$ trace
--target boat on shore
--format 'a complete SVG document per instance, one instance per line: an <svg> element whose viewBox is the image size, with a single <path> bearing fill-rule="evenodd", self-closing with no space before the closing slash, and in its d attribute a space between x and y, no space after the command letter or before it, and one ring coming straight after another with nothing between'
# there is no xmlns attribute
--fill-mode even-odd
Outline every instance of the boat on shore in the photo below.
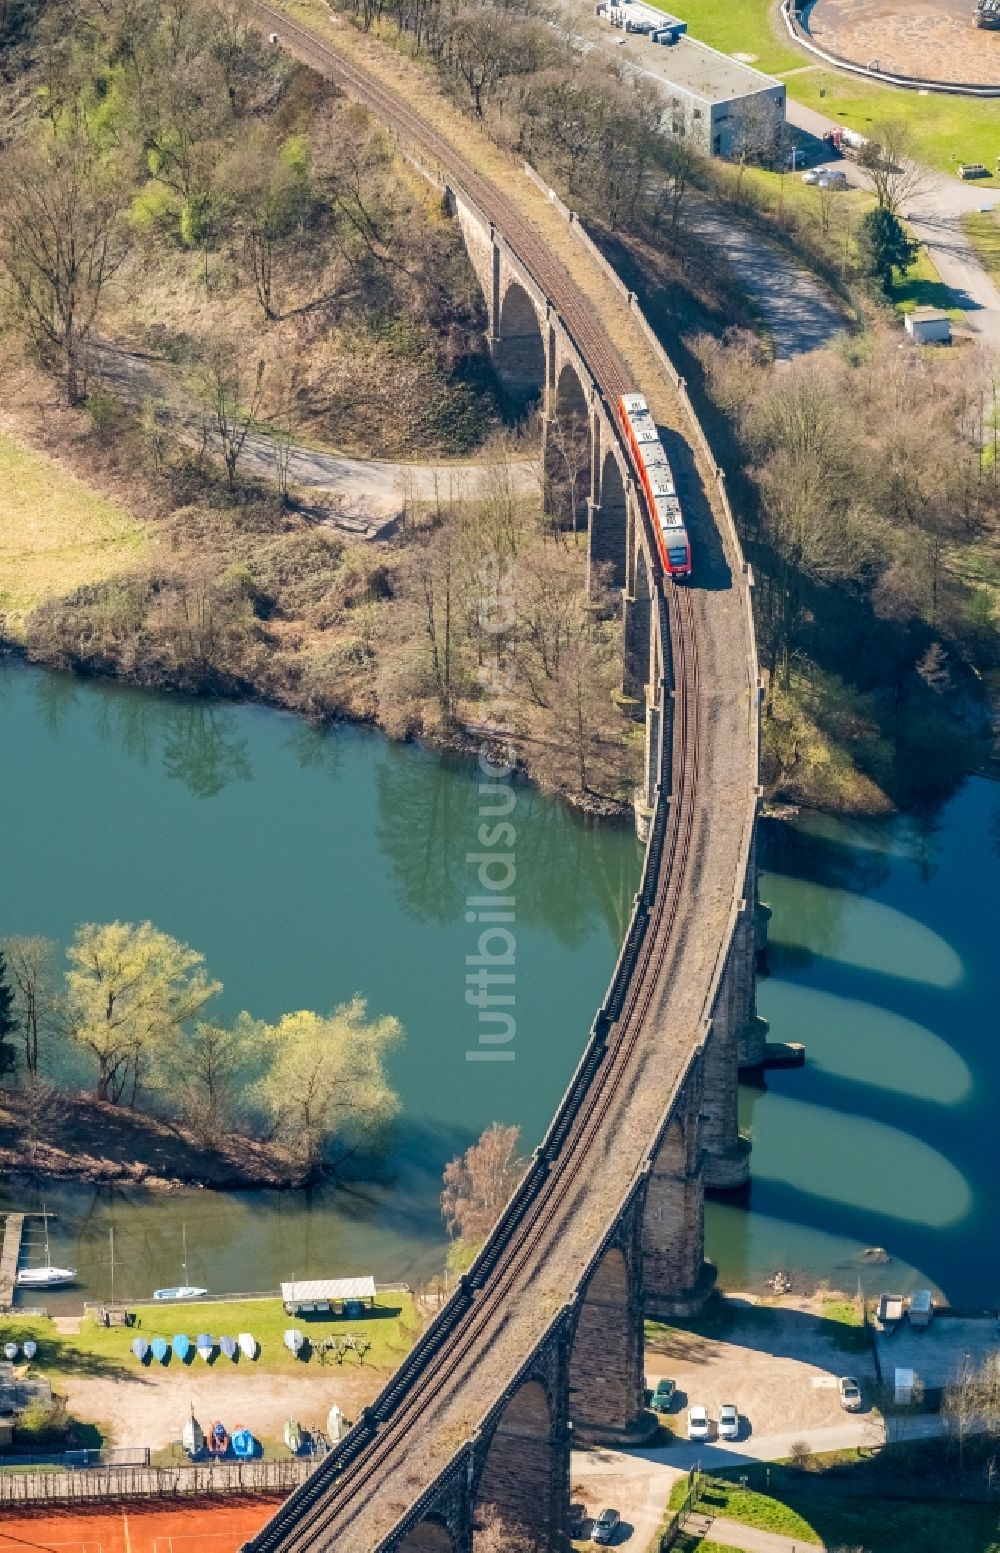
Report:
<svg viewBox="0 0 1000 1553"><path fill-rule="evenodd" d="M18 1344L10 1341L4 1344L3 1350L5 1359L9 1362L16 1360L18 1352Z"/></svg>
<svg viewBox="0 0 1000 1553"><path fill-rule="evenodd" d="M256 1359L258 1352L258 1343L254 1336L248 1332L241 1332L238 1336L238 1342L240 1350L247 1358L252 1360Z"/></svg>
<svg viewBox="0 0 1000 1553"><path fill-rule="evenodd" d="M303 1429L296 1419L287 1419L284 1426L284 1440L287 1447L293 1455L297 1455L301 1452L303 1445Z"/></svg>
<svg viewBox="0 0 1000 1553"><path fill-rule="evenodd" d="M205 1440L206 1447L210 1454L217 1456L225 1456L228 1450L230 1441L228 1433L221 1421L215 1420Z"/></svg>
<svg viewBox="0 0 1000 1553"><path fill-rule="evenodd" d="M232 1361L236 1360L238 1353L237 1343L232 1337L223 1335L219 1340L219 1348L224 1357Z"/></svg>
<svg viewBox="0 0 1000 1553"><path fill-rule="evenodd" d="M244 1426L237 1426L232 1435L231 1442L233 1453L237 1458L245 1460L252 1458L257 1451L257 1442L251 1431Z"/></svg>
<svg viewBox="0 0 1000 1553"><path fill-rule="evenodd" d="M24 1340L23 1347L23 1352L25 1359L29 1361L33 1359L37 1352L37 1342L32 1339Z"/></svg>
<svg viewBox="0 0 1000 1553"><path fill-rule="evenodd" d="M199 1456L205 1445L205 1436L201 1426L192 1411L190 1416L184 1425L182 1433L182 1445L189 1457L193 1458Z"/></svg>
<svg viewBox="0 0 1000 1553"><path fill-rule="evenodd" d="M160 1363L165 1363L168 1359L170 1352L170 1345L167 1340L161 1337L157 1337L152 1340L150 1347L153 1358Z"/></svg>
<svg viewBox="0 0 1000 1553"><path fill-rule="evenodd" d="M144 1362L149 1351L149 1344L143 1337L135 1337L131 1343L131 1350L134 1356L140 1363Z"/></svg>
<svg viewBox="0 0 1000 1553"><path fill-rule="evenodd" d="M210 1362L214 1354L215 1348L215 1344L213 1339L210 1334L204 1333L199 1333L196 1339L196 1349L199 1357L206 1363Z"/></svg>
<svg viewBox="0 0 1000 1553"><path fill-rule="evenodd" d="M176 1334L172 1341L173 1352L179 1361L185 1362L190 1354L191 1346L190 1340L186 1334Z"/></svg>
<svg viewBox="0 0 1000 1553"><path fill-rule="evenodd" d="M284 1344L289 1351L297 1356L301 1353L305 1340L304 1335L300 1329L292 1328L294 1329L286 1329L283 1340Z"/></svg>

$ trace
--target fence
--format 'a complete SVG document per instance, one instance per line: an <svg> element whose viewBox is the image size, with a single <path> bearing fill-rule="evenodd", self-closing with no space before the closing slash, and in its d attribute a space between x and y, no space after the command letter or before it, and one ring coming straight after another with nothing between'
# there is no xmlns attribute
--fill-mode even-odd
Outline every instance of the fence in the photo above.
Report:
<svg viewBox="0 0 1000 1553"><path fill-rule="evenodd" d="M149 1465L151 1452L149 1447L108 1447L96 1449L80 1449L61 1452L0 1453L0 1472L13 1468L37 1467L78 1469L104 1467L144 1467Z"/></svg>
<svg viewBox="0 0 1000 1553"><path fill-rule="evenodd" d="M315 1465L311 1459L290 1459L208 1464L177 1467L97 1467L82 1471L0 1473L0 1504L49 1503L215 1495L288 1493L306 1480Z"/></svg>
<svg viewBox="0 0 1000 1553"><path fill-rule="evenodd" d="M701 1473L696 1467L689 1470L687 1491L682 1505L670 1514L665 1524L661 1529L657 1553L667 1553L674 1545L679 1535L683 1532L686 1522L693 1512L699 1496L701 1483Z"/></svg>

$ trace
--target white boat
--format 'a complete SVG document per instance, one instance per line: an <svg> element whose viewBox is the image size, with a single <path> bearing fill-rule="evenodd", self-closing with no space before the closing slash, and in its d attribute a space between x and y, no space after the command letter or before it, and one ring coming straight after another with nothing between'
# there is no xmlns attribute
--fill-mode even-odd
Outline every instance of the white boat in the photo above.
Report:
<svg viewBox="0 0 1000 1553"><path fill-rule="evenodd" d="M48 1232L48 1216L43 1205L45 1264L36 1268L27 1267L18 1271L17 1280L19 1285L40 1288L54 1287L75 1282L77 1275L77 1269L58 1267L51 1263Z"/></svg>
<svg viewBox="0 0 1000 1553"><path fill-rule="evenodd" d="M327 1420L327 1434L331 1444L338 1444L347 1431L348 1426L342 1411L338 1405L334 1404L330 1408Z"/></svg>
<svg viewBox="0 0 1000 1553"><path fill-rule="evenodd" d="M238 1342L241 1352L250 1360L256 1359L258 1351L258 1343L254 1336L248 1332L242 1332L238 1334Z"/></svg>
<svg viewBox="0 0 1000 1553"><path fill-rule="evenodd" d="M286 1329L283 1340L285 1346L295 1355L299 1354L304 1344L304 1335L300 1329Z"/></svg>
<svg viewBox="0 0 1000 1553"><path fill-rule="evenodd" d="M182 1433L182 1444L185 1451L192 1458L200 1454L205 1444L205 1435L193 1412L184 1425Z"/></svg>
<svg viewBox="0 0 1000 1553"><path fill-rule="evenodd" d="M131 1343L131 1350L134 1356L140 1363L144 1361L149 1350L149 1345L146 1340L140 1337L135 1337Z"/></svg>
<svg viewBox="0 0 1000 1553"><path fill-rule="evenodd" d="M35 1340L29 1339L23 1343L23 1351L25 1359L30 1361L34 1358L37 1352L37 1344Z"/></svg>
<svg viewBox="0 0 1000 1553"><path fill-rule="evenodd" d="M4 1356L7 1361L12 1362L16 1359L18 1352L18 1345L14 1342L7 1342L4 1346Z"/></svg>
<svg viewBox="0 0 1000 1553"><path fill-rule="evenodd" d="M182 1225L182 1266L183 1280L180 1285L162 1288L154 1290L153 1295L154 1300L161 1301L179 1301L197 1299L205 1296L208 1292L206 1288L190 1285L187 1280L186 1225Z"/></svg>

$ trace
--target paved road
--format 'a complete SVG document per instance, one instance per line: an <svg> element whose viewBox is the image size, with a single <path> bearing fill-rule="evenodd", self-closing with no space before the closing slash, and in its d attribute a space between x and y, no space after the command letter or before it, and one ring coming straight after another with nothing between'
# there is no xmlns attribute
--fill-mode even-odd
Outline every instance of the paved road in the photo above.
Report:
<svg viewBox="0 0 1000 1553"><path fill-rule="evenodd" d="M747 1553L822 1553L825 1544L797 1539L747 1525L725 1517L717 1517L699 1513L691 1517L684 1528L689 1534L709 1538L715 1544L747 1550Z"/></svg>
<svg viewBox="0 0 1000 1553"><path fill-rule="evenodd" d="M605 1449L574 1453L572 1465L573 1490L582 1489L589 1510L595 1512L606 1504L617 1506L630 1533L621 1544L632 1553L643 1553L662 1521L674 1484L696 1465L706 1470L738 1467L743 1463L788 1459L793 1440L803 1440L815 1454L881 1444L885 1438L881 1420L876 1414L847 1417L840 1423L791 1432L754 1435L724 1446L676 1440L670 1447L621 1452ZM752 1553L790 1553L791 1544L782 1538L775 1543L741 1541L727 1534L733 1523L716 1520L710 1533L713 1541L748 1549ZM920 1416L899 1422L893 1438L928 1438L944 1433L943 1421L937 1416Z"/></svg>
<svg viewBox="0 0 1000 1553"><path fill-rule="evenodd" d="M468 496L484 488L496 475L496 466L487 463L465 464L400 463L352 457L296 444L287 453L289 486L299 493L316 492L324 496L324 515L339 526L373 537L399 516L408 500L431 501L438 495L444 500ZM162 362L103 340L94 348L101 377L119 396L134 403L146 397L154 398L182 437L198 440L205 409L186 398ZM268 481L276 482L280 452L278 438L261 431L249 433L241 457L240 470ZM540 488L537 462L519 459L513 466L513 479L518 490L528 491Z"/></svg>
<svg viewBox="0 0 1000 1553"><path fill-rule="evenodd" d="M985 270L961 227L961 215L1000 202L1000 191L980 188L932 169L927 169L917 192L909 199L902 213L907 218L917 239L924 244L944 283L955 293L957 304L966 311L969 324L990 348L1000 350L1000 291ZM838 123L788 98L787 119L793 125L819 138ZM846 170L850 181L862 187L869 186L863 170L839 160L832 164Z"/></svg>
<svg viewBox="0 0 1000 1553"><path fill-rule="evenodd" d="M710 246L719 248L757 309L772 338L775 359L783 362L821 347L848 327L848 319L836 298L814 274L752 228L698 196L690 196L684 224Z"/></svg>

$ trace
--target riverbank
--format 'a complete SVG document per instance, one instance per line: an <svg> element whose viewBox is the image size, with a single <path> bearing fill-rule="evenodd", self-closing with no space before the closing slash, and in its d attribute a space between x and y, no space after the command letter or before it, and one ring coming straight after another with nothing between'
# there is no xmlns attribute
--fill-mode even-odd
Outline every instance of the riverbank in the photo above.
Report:
<svg viewBox="0 0 1000 1553"><path fill-rule="evenodd" d="M641 760L642 730L614 700L622 628L610 618L595 619L586 590L586 548L582 536L556 535L542 515L540 497L514 476L522 461L504 445L487 452L478 495L448 494L444 472L439 503L407 505L391 544L340 528L340 505L282 499L253 480L229 492L220 469L181 446L165 448L126 405L101 412L111 424L97 424L87 408L68 409L44 374L9 361L2 364L6 403L0 423L0 509L12 515L0 547L0 646L41 665L141 687L206 697L251 700L296 713L321 726L343 720L380 727L387 735L470 756L511 757L537 785L591 814L626 814ZM499 712L482 683L482 563L500 549L512 588L511 650L518 672L505 697L500 731L489 731ZM45 496L44 509L23 499L26 476Z"/></svg>
<svg viewBox="0 0 1000 1553"><path fill-rule="evenodd" d="M285 1148L230 1132L208 1147L184 1127L75 1093L47 1088L41 1095L19 1090L0 1090L0 1172L8 1181L78 1181L92 1184L141 1186L149 1190L168 1190L181 1186L226 1190L297 1187L305 1181L302 1166Z"/></svg>

